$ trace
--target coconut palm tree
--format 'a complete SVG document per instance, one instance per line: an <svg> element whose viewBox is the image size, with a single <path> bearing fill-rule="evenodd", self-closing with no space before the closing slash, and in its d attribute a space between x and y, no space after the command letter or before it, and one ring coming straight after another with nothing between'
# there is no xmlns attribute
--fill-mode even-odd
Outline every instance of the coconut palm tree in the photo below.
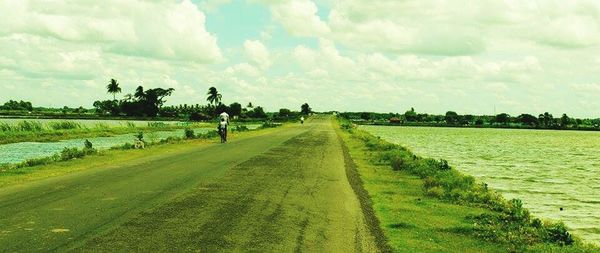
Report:
<svg viewBox="0 0 600 253"><path fill-rule="evenodd" d="M222 96L222 95L218 93L217 89L214 87L210 87L208 93L207 91L208 98L207 96L207 101L210 103L215 104L215 106L221 102Z"/></svg>
<svg viewBox="0 0 600 253"><path fill-rule="evenodd" d="M121 93L121 87L120 89L119 84L116 79L111 79L109 84L107 86L108 93L113 94L113 100L116 100L116 95L117 93Z"/></svg>

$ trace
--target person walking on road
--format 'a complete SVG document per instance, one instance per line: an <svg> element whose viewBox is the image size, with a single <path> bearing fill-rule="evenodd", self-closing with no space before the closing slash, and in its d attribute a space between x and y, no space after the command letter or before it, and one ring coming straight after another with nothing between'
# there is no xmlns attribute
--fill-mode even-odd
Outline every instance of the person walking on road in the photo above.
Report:
<svg viewBox="0 0 600 253"><path fill-rule="evenodd" d="M227 132L229 123L229 116L227 112L223 112L219 115L220 121L218 126L218 130L220 137L221 135L221 143L226 143L227 141Z"/></svg>
<svg viewBox="0 0 600 253"><path fill-rule="evenodd" d="M226 143L227 141L227 129L228 125L226 120L223 118L222 117L217 127L219 135L220 135L221 139L221 143Z"/></svg>
<svg viewBox="0 0 600 253"><path fill-rule="evenodd" d="M228 124L230 123L229 118L229 114L226 112L222 112L219 116L220 119L222 119L220 120L225 119L226 123Z"/></svg>

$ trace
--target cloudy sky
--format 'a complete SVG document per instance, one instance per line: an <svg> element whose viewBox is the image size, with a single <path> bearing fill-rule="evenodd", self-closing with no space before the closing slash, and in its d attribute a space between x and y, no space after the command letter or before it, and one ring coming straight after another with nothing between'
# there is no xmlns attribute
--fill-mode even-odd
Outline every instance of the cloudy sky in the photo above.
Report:
<svg viewBox="0 0 600 253"><path fill-rule="evenodd" d="M177 89L167 104L204 104L206 90L213 85L222 92L225 102L253 102L274 111L282 107L297 109L306 101L316 110L402 112L413 106L418 112L441 113L451 109L461 113L492 114L494 110L515 115L523 112L538 113L546 111L582 117L600 117L600 1L515 1L333 0L208 0L204 1L74 0L0 0L0 101L23 99L44 106L90 106L94 100L110 99L104 88L111 77L120 81L124 94L132 92L139 85L146 87L172 87Z"/></svg>

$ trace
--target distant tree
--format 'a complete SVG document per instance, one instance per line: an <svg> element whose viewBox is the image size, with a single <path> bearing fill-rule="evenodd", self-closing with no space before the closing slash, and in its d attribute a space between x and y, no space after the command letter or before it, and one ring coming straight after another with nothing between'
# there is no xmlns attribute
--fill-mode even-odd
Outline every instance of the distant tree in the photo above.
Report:
<svg viewBox="0 0 600 253"><path fill-rule="evenodd" d="M108 93L113 94L113 100L116 100L116 95L117 93L121 93L121 87L120 89L119 84L116 79L111 79L109 83L106 88L107 88Z"/></svg>
<svg viewBox="0 0 600 253"><path fill-rule="evenodd" d="M475 121L475 125L480 126L482 126L484 124L484 120L481 118L479 118Z"/></svg>
<svg viewBox="0 0 600 253"><path fill-rule="evenodd" d="M367 112L363 112L360 114L360 118L364 120L370 120L371 118L371 113Z"/></svg>
<svg viewBox="0 0 600 253"><path fill-rule="evenodd" d="M248 112L248 115L252 118L267 118L267 116L264 110L261 106L255 106L253 110Z"/></svg>
<svg viewBox="0 0 600 253"><path fill-rule="evenodd" d="M471 124L474 120L475 116L474 118L474 115L466 114L468 115L464 115L463 119L466 123L467 124Z"/></svg>
<svg viewBox="0 0 600 253"><path fill-rule="evenodd" d="M539 122L539 123L548 128L553 127L554 121L553 115L547 112L543 113L545 114L540 114L538 118Z"/></svg>
<svg viewBox="0 0 600 253"><path fill-rule="evenodd" d="M537 126L539 123L539 119L534 116L530 114L522 114L517 117L517 121L525 125L533 126Z"/></svg>
<svg viewBox="0 0 600 253"><path fill-rule="evenodd" d="M156 117L161 110L161 108L166 101L165 98L169 96L174 92L173 88L164 89L162 88L157 88L144 90L143 86L138 86L134 95L134 100L133 98L125 100L120 101L120 107L122 112L129 116L143 116ZM168 111L163 111L168 115L172 115L172 112Z"/></svg>
<svg viewBox="0 0 600 253"><path fill-rule="evenodd" d="M192 112L189 117L190 122L191 121L195 121L208 120L210 119L210 117L202 113L198 112Z"/></svg>
<svg viewBox="0 0 600 253"><path fill-rule="evenodd" d="M235 102L231 104L230 104L229 108L228 113L231 117L238 116L240 116L242 111L242 107L240 103Z"/></svg>
<svg viewBox="0 0 600 253"><path fill-rule="evenodd" d="M561 127L565 128L566 127L570 124L571 119L565 114L563 114L561 118Z"/></svg>
<svg viewBox="0 0 600 253"><path fill-rule="evenodd" d="M509 114L505 113L501 113L501 114L496 115L495 120L495 122L506 125L507 124L510 122L510 118L511 118Z"/></svg>
<svg viewBox="0 0 600 253"><path fill-rule="evenodd" d="M143 100L145 96L144 88L142 86L138 86L136 89L135 94L134 92L134 97L139 100Z"/></svg>
<svg viewBox="0 0 600 253"><path fill-rule="evenodd" d="M279 117L286 118L290 116L291 116L291 110L285 108L281 108L279 111Z"/></svg>
<svg viewBox="0 0 600 253"><path fill-rule="evenodd" d="M171 88L166 89L160 88L156 88L154 89L150 89L145 91L143 103L144 103L145 114L151 117L155 117L158 113L161 106L166 102L164 98L171 95L175 89Z"/></svg>
<svg viewBox="0 0 600 253"><path fill-rule="evenodd" d="M249 108L253 108L253 104L250 102L249 102L246 107Z"/></svg>
<svg viewBox="0 0 600 253"><path fill-rule="evenodd" d="M458 123L459 121L459 117L457 113L453 111L447 111L445 115L445 120L448 125L454 125Z"/></svg>
<svg viewBox="0 0 600 253"><path fill-rule="evenodd" d="M215 105L215 106L221 103L222 95L220 94L219 93L215 87L210 87L207 93L208 96L207 99L208 102Z"/></svg>
<svg viewBox="0 0 600 253"><path fill-rule="evenodd" d="M16 101L10 100L3 105L0 106L1 111L2 110L6 110L25 111L32 111L33 109L32 103L20 100L22 101Z"/></svg>
<svg viewBox="0 0 600 253"><path fill-rule="evenodd" d="M105 114L109 113L112 115L117 115L121 112L118 102L115 100L107 100L103 101L95 101L93 104L97 114Z"/></svg>
<svg viewBox="0 0 600 253"><path fill-rule="evenodd" d="M228 112L229 111L229 107L227 105L220 103L215 107L215 115L218 115L224 112Z"/></svg>
<svg viewBox="0 0 600 253"><path fill-rule="evenodd" d="M417 121L417 114L412 106L410 110L405 112L404 116L406 120L407 121L412 122Z"/></svg>
<svg viewBox="0 0 600 253"><path fill-rule="evenodd" d="M305 115L311 114L312 110L309 105L308 103L304 103L301 107L301 113Z"/></svg>

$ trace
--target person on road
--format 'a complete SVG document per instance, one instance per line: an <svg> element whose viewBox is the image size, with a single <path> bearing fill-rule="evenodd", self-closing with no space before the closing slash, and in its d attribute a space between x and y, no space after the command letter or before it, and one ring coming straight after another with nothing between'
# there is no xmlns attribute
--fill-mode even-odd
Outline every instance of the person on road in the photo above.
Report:
<svg viewBox="0 0 600 253"><path fill-rule="evenodd" d="M219 134L221 137L221 143L226 143L227 141L227 129L230 122L229 121L229 116L227 112L223 112L219 115L220 121L218 127Z"/></svg>
<svg viewBox="0 0 600 253"><path fill-rule="evenodd" d="M219 135L220 135L221 139L221 143L226 143L227 141L227 129L228 125L226 120L224 119L226 118L221 118L221 119L217 127Z"/></svg>
<svg viewBox="0 0 600 253"><path fill-rule="evenodd" d="M302 115L300 119L301 123L302 125L304 122L304 118Z"/></svg>
<svg viewBox="0 0 600 253"><path fill-rule="evenodd" d="M219 115L220 119L225 119L225 120L227 124L231 123L229 121L229 116L227 112L223 112Z"/></svg>

